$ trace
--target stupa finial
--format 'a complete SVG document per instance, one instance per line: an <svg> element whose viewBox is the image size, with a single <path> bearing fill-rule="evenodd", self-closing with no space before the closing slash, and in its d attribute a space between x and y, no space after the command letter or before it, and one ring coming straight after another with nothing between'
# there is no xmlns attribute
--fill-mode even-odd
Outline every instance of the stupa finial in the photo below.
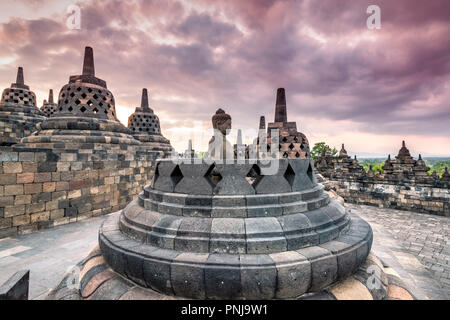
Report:
<svg viewBox="0 0 450 320"><path fill-rule="evenodd" d="M141 103L141 107L143 110L144 111L150 111L148 97L148 92L146 88L143 88L142 93Z"/></svg>
<svg viewBox="0 0 450 320"><path fill-rule="evenodd" d="M286 104L285 89L283 88L278 88L277 93L276 103L275 116L275 122L283 122L283 123L287 122L287 115Z"/></svg>
<svg viewBox="0 0 450 320"><path fill-rule="evenodd" d="M22 67L18 67L17 77L16 80L16 84L24 86L22 85L26 84L24 82L24 76L23 69Z"/></svg>
<svg viewBox="0 0 450 320"><path fill-rule="evenodd" d="M53 90L54 89L50 89L49 92L49 94L48 103L52 104L54 103Z"/></svg>
<svg viewBox="0 0 450 320"><path fill-rule="evenodd" d="M260 119L259 129L262 130L266 129L266 127L265 116L261 116Z"/></svg>
<svg viewBox="0 0 450 320"><path fill-rule="evenodd" d="M82 74L86 76L95 76L94 56L92 47L85 47L84 61L83 68L83 72Z"/></svg>
<svg viewBox="0 0 450 320"><path fill-rule="evenodd" d="M238 129L237 136L237 145L239 145L239 146L243 144L242 135L242 130L240 129Z"/></svg>

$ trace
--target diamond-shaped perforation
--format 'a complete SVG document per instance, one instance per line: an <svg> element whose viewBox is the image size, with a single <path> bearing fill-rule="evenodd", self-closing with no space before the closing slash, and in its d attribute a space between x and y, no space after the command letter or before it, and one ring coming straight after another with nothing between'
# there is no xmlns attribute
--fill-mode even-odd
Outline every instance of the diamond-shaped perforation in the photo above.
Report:
<svg viewBox="0 0 450 320"><path fill-rule="evenodd" d="M158 165L156 167L153 178L152 185L153 186L154 186L156 182L160 175L159 172L159 162Z"/></svg>
<svg viewBox="0 0 450 320"><path fill-rule="evenodd" d="M246 176L246 179L249 184L252 185L253 188L257 188L256 187L262 178L261 171L258 165L256 164L254 164L251 168Z"/></svg>
<svg viewBox="0 0 450 320"><path fill-rule="evenodd" d="M309 163L308 170L307 169L307 174L309 178L312 181L310 182L314 182L313 173L313 169L311 163Z"/></svg>
<svg viewBox="0 0 450 320"><path fill-rule="evenodd" d="M217 186L217 185L223 178L219 171L217 169L215 165L216 164L212 164L208 170L205 174L205 176L204 176L206 179L211 185L213 187Z"/></svg>
<svg viewBox="0 0 450 320"><path fill-rule="evenodd" d="M295 173L290 164L289 163L284 174L285 179L287 180L291 187L292 187L295 179Z"/></svg>
<svg viewBox="0 0 450 320"><path fill-rule="evenodd" d="M183 179L183 175L179 166L177 165L172 172L170 176L172 182L174 187Z"/></svg>
<svg viewBox="0 0 450 320"><path fill-rule="evenodd" d="M62 112L71 112L76 114L93 115L104 117L111 119L115 119L115 110L113 96L106 90L95 89L88 86L77 84L67 84L62 90L60 95L59 106ZM69 111L69 107L73 109Z"/></svg>

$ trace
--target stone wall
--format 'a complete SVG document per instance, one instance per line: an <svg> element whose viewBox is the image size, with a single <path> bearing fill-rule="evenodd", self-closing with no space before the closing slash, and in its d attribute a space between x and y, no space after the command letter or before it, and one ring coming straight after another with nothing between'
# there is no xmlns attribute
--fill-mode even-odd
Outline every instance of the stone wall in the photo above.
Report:
<svg viewBox="0 0 450 320"><path fill-rule="evenodd" d="M429 186L422 186L405 183L399 184L377 183L358 181L330 180L329 183L331 189L335 190L337 194L343 197L347 202L361 204L412 211L450 217L450 196L449 189Z"/></svg>
<svg viewBox="0 0 450 320"><path fill-rule="evenodd" d="M84 149L65 150L60 152L50 149L27 148L14 146L10 147L1 147L0 154L0 238L20 234L32 232L40 229L73 222L119 210L135 198L145 184L150 183L154 168L154 162L160 154L153 152L148 152L144 146L115 145L107 152L103 150L101 145L93 144Z"/></svg>
<svg viewBox="0 0 450 320"><path fill-rule="evenodd" d="M315 160L314 164L318 172L326 179L324 182L327 188L334 190L348 202L425 213L443 216L450 216L450 175L447 168L440 178L434 171L431 175L427 174L430 169L420 155L417 160L412 157L404 140L402 146L394 160L389 155L383 166L383 173L375 173L370 165L367 174L356 158L352 159L348 156L343 144L338 156L332 156L329 150L325 150L319 158Z"/></svg>

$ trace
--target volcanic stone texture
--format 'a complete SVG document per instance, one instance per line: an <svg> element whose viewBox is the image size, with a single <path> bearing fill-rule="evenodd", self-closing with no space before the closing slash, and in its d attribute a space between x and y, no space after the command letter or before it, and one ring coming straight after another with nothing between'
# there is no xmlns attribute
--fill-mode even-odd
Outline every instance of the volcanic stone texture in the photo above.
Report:
<svg viewBox="0 0 450 320"><path fill-rule="evenodd" d="M223 165L206 161L195 164L181 161L161 160L157 162L153 182L116 217L107 221L100 231L99 242L104 259L110 267L124 277L140 285L167 295L201 299L255 299L296 298L307 292L317 292L352 275L365 260L371 248L372 234L370 226L357 216L349 215L341 205L330 199L313 175L308 174L312 164L311 159L280 159L268 165L261 161Z"/></svg>
<svg viewBox="0 0 450 320"><path fill-rule="evenodd" d="M159 154L151 153L137 145L126 145L112 144L107 147L99 143L72 144L54 143L53 148L40 148L20 146L8 147L3 147L0 153L0 238L34 231L45 228L77 221L91 217L117 211L124 207L138 195L144 185L150 183L153 175L155 161Z"/></svg>

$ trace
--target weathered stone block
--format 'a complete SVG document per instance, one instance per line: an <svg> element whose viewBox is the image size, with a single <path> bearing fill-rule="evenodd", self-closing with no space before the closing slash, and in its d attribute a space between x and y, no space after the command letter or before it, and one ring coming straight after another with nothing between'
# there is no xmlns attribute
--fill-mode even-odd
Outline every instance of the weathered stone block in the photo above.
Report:
<svg viewBox="0 0 450 320"><path fill-rule="evenodd" d="M330 251L323 248L317 246L313 246L297 250L297 252L304 256L308 258L311 263L312 276L312 280L311 284L310 291L314 292L319 291L329 285L333 283L337 278L338 267L337 262L337 258Z"/></svg>
<svg viewBox="0 0 450 320"><path fill-rule="evenodd" d="M0 174L0 185L8 185L15 184L16 182L16 174Z"/></svg>
<svg viewBox="0 0 450 320"><path fill-rule="evenodd" d="M267 255L240 255L241 267L241 279L242 295L249 299L273 299L275 296L275 291L277 287L277 272L274 261Z"/></svg>
<svg viewBox="0 0 450 320"><path fill-rule="evenodd" d="M51 210L50 213L50 220L56 220L64 217L65 215L65 210L63 209L57 209L55 210Z"/></svg>
<svg viewBox="0 0 450 320"><path fill-rule="evenodd" d="M193 298L196 299L206 299L205 284L205 276L203 267L209 256L209 254L192 253L182 253L171 263L171 281L175 295ZM195 264L191 263L188 264L184 261L195 262Z"/></svg>
<svg viewBox="0 0 450 320"><path fill-rule="evenodd" d="M42 212L31 214L31 223L34 223L39 222L46 221L50 220L50 212L46 211Z"/></svg>
<svg viewBox="0 0 450 320"><path fill-rule="evenodd" d="M9 161L18 161L18 153L16 152L1 152L0 155L0 161L8 162Z"/></svg>
<svg viewBox="0 0 450 320"><path fill-rule="evenodd" d="M44 183L43 184L43 192L54 192L56 189L56 183L54 182L46 182Z"/></svg>
<svg viewBox="0 0 450 320"><path fill-rule="evenodd" d="M58 191L64 191L69 190L69 182L63 181L58 181L60 182L56 182L55 190Z"/></svg>
<svg viewBox="0 0 450 320"><path fill-rule="evenodd" d="M23 173L17 174L17 184L28 184L33 183L34 179L34 173L25 172L27 173Z"/></svg>
<svg viewBox="0 0 450 320"><path fill-rule="evenodd" d="M4 162L3 165L3 172L4 174L21 173L22 171L22 163L20 162Z"/></svg>
<svg viewBox="0 0 450 320"><path fill-rule="evenodd" d="M22 162L23 172L32 173L36 173L37 171L37 163L33 162Z"/></svg>
<svg viewBox="0 0 450 320"><path fill-rule="evenodd" d="M211 232L210 247L210 252L215 253L231 253L235 254L240 253L246 253L246 245L245 224L244 219L222 218L216 218L212 220Z"/></svg>
<svg viewBox="0 0 450 320"><path fill-rule="evenodd" d="M15 206L8 206L4 208L4 217L12 217L25 214L25 205L17 205Z"/></svg>
<svg viewBox="0 0 450 320"><path fill-rule="evenodd" d="M170 276L171 262L179 255L175 251L162 249L158 249L154 251L153 250L152 255L164 257L164 260L155 260L145 259L143 265L143 272L144 278L148 286L160 292L173 295L172 284L170 280Z"/></svg>
<svg viewBox="0 0 450 320"><path fill-rule="evenodd" d="M34 153L32 152L20 152L19 155L19 161L32 162L34 161Z"/></svg>
<svg viewBox="0 0 450 320"><path fill-rule="evenodd" d="M15 204L14 201L14 196L2 196L4 197L0 197L0 205L1 207L10 206Z"/></svg>
<svg viewBox="0 0 450 320"><path fill-rule="evenodd" d="M269 255L276 265L277 275L277 281L275 298L279 299L294 298L306 292L309 288L311 284L311 265L307 258L294 251L286 251L288 252L275 253Z"/></svg>
<svg viewBox="0 0 450 320"><path fill-rule="evenodd" d="M35 183L31 184L25 184L24 187L24 192L26 195L30 194L34 194L41 193L42 191L42 183Z"/></svg>
<svg viewBox="0 0 450 320"><path fill-rule="evenodd" d="M0 229L4 229L12 227L12 218L0 218Z"/></svg>
<svg viewBox="0 0 450 320"><path fill-rule="evenodd" d="M46 204L45 202L39 202L41 203L37 203L26 205L26 212L27 214L40 212L45 210Z"/></svg>
<svg viewBox="0 0 450 320"><path fill-rule="evenodd" d="M30 223L31 219L29 215L22 215L18 216L14 216L12 219L13 219L13 226L18 226L25 225Z"/></svg>
<svg viewBox="0 0 450 320"><path fill-rule="evenodd" d="M39 173L35 173L35 181L36 183L45 182L51 182L52 177L50 172L37 172Z"/></svg>
<svg viewBox="0 0 450 320"><path fill-rule="evenodd" d="M234 299L242 296L241 277L239 255L219 254L210 254L208 258L205 270L206 295L208 299Z"/></svg>
<svg viewBox="0 0 450 320"><path fill-rule="evenodd" d="M18 195L23 195L24 191L24 185L20 184L16 184L18 185L6 185L5 187L4 194L5 196Z"/></svg>

